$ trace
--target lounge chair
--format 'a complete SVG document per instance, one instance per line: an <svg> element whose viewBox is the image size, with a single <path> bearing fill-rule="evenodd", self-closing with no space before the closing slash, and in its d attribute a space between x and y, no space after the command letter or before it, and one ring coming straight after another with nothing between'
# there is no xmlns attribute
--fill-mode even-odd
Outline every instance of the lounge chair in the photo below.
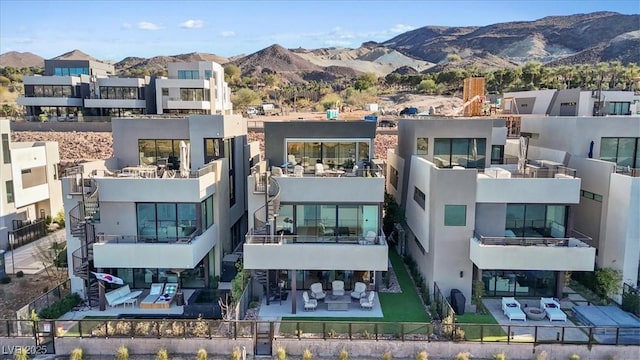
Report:
<svg viewBox="0 0 640 360"><path fill-rule="evenodd" d="M304 306L304 310L306 311L310 310L314 310L317 308L317 304L318 304L316 299L310 299L307 291L304 291L303 294Z"/></svg>
<svg viewBox="0 0 640 360"><path fill-rule="evenodd" d="M174 298L177 291L178 285L177 283L167 283L164 288L163 292L158 298L155 302L155 304L160 304L169 305L165 307L170 307L170 305Z"/></svg>
<svg viewBox="0 0 640 360"><path fill-rule="evenodd" d="M370 310L373 308L375 296L375 292L371 291L367 297L363 298L360 299L360 304L361 308L365 309Z"/></svg>
<svg viewBox="0 0 640 360"><path fill-rule="evenodd" d="M336 280L332 282L332 295L337 296L343 296L345 293L344 286L344 282L341 280Z"/></svg>
<svg viewBox="0 0 640 360"><path fill-rule="evenodd" d="M352 298L359 300L366 296L366 289L367 287L365 283L360 282L356 282L354 286L354 290L350 294Z"/></svg>
<svg viewBox="0 0 640 360"><path fill-rule="evenodd" d="M513 297L502 297L502 308L504 315L508 317L509 321L516 320L521 320L526 322L526 315L521 309L521 304Z"/></svg>
<svg viewBox="0 0 640 360"><path fill-rule="evenodd" d="M322 284L320 283L314 283L310 285L311 298L318 300L324 299L326 297L326 293L323 291Z"/></svg>
<svg viewBox="0 0 640 360"><path fill-rule="evenodd" d="M550 321L562 321L566 322L568 316L561 310L560 305L555 299L549 298L541 297L540 304L540 308L545 311L546 314Z"/></svg>
<svg viewBox="0 0 640 360"><path fill-rule="evenodd" d="M142 308L149 305L154 303L159 297L163 292L164 288L164 283L153 283L151 286L149 294L144 298L140 304Z"/></svg>

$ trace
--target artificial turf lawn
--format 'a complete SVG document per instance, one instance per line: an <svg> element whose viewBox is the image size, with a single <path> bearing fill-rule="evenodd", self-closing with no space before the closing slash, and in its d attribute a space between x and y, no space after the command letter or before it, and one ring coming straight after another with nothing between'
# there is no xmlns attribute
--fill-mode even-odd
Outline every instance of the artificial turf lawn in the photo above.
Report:
<svg viewBox="0 0 640 360"><path fill-rule="evenodd" d="M466 340L475 341L481 341L481 331L482 333L482 341L506 341L507 339L506 333L491 314L478 314L468 313L463 315L456 315L456 322L460 324L468 324L459 326L465 331L465 336ZM490 326L474 326L470 324L479 324L492 325Z"/></svg>
<svg viewBox="0 0 640 360"><path fill-rule="evenodd" d="M430 317L426 312L422 302L412 282L400 256L395 251L391 250L388 255L403 293L376 293L382 307L383 318L354 318L342 317L338 318L330 317L283 317L280 329L283 333L293 332L297 329L295 322L299 322L300 329L304 332L322 332L322 322L333 322L324 326L327 331L348 332L348 323L353 323L352 332L362 332L375 333L375 324L366 323L390 323L388 324L380 325L378 331L400 333L402 327L398 323L417 323L404 325L404 332L422 331L427 328L426 324L430 322Z"/></svg>

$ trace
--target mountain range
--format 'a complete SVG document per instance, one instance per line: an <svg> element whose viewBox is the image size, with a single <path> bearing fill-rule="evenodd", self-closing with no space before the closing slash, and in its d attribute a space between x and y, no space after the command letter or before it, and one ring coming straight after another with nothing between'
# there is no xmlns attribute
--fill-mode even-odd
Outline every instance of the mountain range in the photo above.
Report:
<svg viewBox="0 0 640 360"><path fill-rule="evenodd" d="M640 14L626 15L613 12L598 12L594 13L546 17L535 21L502 23L485 26L448 27L444 26L426 26L400 34L382 43L367 42L358 48L287 49L275 44L251 54L228 58L206 53L194 53L146 58L128 57L114 64L117 71L123 73L138 69L148 69L151 73L163 70L168 62L213 61L223 64L231 63L240 67L244 75L253 75L265 72L277 72L286 80L296 82L315 80L332 81L339 78L351 78L365 72L373 72L380 76L395 72L406 74L443 70L452 67L467 67L474 66L480 69L516 67L530 61L538 61L544 64L556 65L618 61L624 64L633 63L640 64ZM0 56L0 66L24 67L29 66L43 66L44 58L32 53L8 52ZM78 49L54 58L79 59L94 59ZM456 54L461 58L451 62L450 54Z"/></svg>

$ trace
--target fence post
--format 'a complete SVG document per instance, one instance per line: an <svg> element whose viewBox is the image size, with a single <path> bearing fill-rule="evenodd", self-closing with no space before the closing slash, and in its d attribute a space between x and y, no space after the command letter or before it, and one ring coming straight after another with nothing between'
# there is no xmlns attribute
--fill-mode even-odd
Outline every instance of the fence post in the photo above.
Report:
<svg viewBox="0 0 640 360"><path fill-rule="evenodd" d="M588 342L588 348L591 349L593 340L593 326L589 327ZM563 329L564 331L564 326Z"/></svg>
<svg viewBox="0 0 640 360"><path fill-rule="evenodd" d="M565 332L565 326L562 326L561 335L561 343L564 344Z"/></svg>
<svg viewBox="0 0 640 360"><path fill-rule="evenodd" d="M480 341L482 345L483 342L483 336L484 330L484 326L482 323L480 326Z"/></svg>
<svg viewBox="0 0 640 360"><path fill-rule="evenodd" d="M534 345L538 343L538 336L537 338L538 332L538 325L535 325L534 332Z"/></svg>
<svg viewBox="0 0 640 360"><path fill-rule="evenodd" d="M233 324L233 339L236 340L237 338L237 321L234 321Z"/></svg>
<svg viewBox="0 0 640 360"><path fill-rule="evenodd" d="M620 327L616 327L616 335L615 340L616 338L615 342L615 345L618 345L619 339L619 335Z"/></svg>
<svg viewBox="0 0 640 360"><path fill-rule="evenodd" d="M378 341L378 323L375 323L374 326L375 336L375 340Z"/></svg>
<svg viewBox="0 0 640 360"><path fill-rule="evenodd" d="M507 337L507 342L509 345L511 338L511 325L508 326Z"/></svg>
<svg viewBox="0 0 640 360"><path fill-rule="evenodd" d="M78 321L78 325L79 337L82 338L83 338L82 325L82 320L80 320Z"/></svg>
<svg viewBox="0 0 640 360"><path fill-rule="evenodd" d="M326 324L324 321L322 324L323 336L323 340L326 340Z"/></svg>
<svg viewBox="0 0 640 360"><path fill-rule="evenodd" d="M299 341L301 339L301 335L300 324L299 322L296 322L296 333Z"/></svg>
<svg viewBox="0 0 640 360"><path fill-rule="evenodd" d="M401 325L400 330L401 328L401 341L404 342L405 336L404 337L405 333L404 328L404 323L399 324Z"/></svg>
<svg viewBox="0 0 640 360"><path fill-rule="evenodd" d="M349 340L352 340L352 324L350 321L348 324L348 330Z"/></svg>

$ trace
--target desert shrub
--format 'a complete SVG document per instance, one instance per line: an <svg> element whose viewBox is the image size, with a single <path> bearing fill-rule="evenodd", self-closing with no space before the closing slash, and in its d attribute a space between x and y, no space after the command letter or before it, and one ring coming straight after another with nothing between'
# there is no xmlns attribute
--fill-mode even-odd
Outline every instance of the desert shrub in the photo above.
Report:
<svg viewBox="0 0 640 360"><path fill-rule="evenodd" d="M207 352L204 348L200 348L197 353L196 356L196 360L208 360L208 356Z"/></svg>
<svg viewBox="0 0 640 360"><path fill-rule="evenodd" d="M219 281L220 277L217 275L210 279L210 285L212 289L217 289L219 285Z"/></svg>
<svg viewBox="0 0 640 360"><path fill-rule="evenodd" d="M428 360L428 353L425 351L420 351L416 356L416 360Z"/></svg>
<svg viewBox="0 0 640 360"><path fill-rule="evenodd" d="M52 220L52 222L56 223L61 227L59 228L64 228L65 226L65 216L64 211L60 210Z"/></svg>
<svg viewBox="0 0 640 360"><path fill-rule="evenodd" d="M238 347L236 347L232 353L231 356L231 360L242 360L242 352L240 348Z"/></svg>
<svg viewBox="0 0 640 360"><path fill-rule="evenodd" d="M349 360L349 355L347 350L346 349L342 349L339 354L339 360Z"/></svg>
<svg viewBox="0 0 640 360"><path fill-rule="evenodd" d="M546 351L542 351L541 353L536 355L535 360L547 360L548 358L548 353Z"/></svg>
<svg viewBox="0 0 640 360"><path fill-rule="evenodd" d="M303 352L302 356L303 360L311 360L313 359L313 355L311 351L309 349L305 349Z"/></svg>
<svg viewBox="0 0 640 360"><path fill-rule="evenodd" d="M29 358L28 352L27 348L21 347L15 351L13 359L16 360L28 360Z"/></svg>
<svg viewBox="0 0 640 360"><path fill-rule="evenodd" d="M119 347L116 353L116 360L129 360L129 353L128 348L127 348L123 345Z"/></svg>
<svg viewBox="0 0 640 360"><path fill-rule="evenodd" d="M81 348L77 348L73 350L70 355L70 360L82 360L83 358L83 351Z"/></svg>
<svg viewBox="0 0 640 360"><path fill-rule="evenodd" d="M68 295L61 299L56 301L48 307L40 311L39 316L44 319L56 319L60 317L71 310L81 302L82 300L77 293L73 293Z"/></svg>
<svg viewBox="0 0 640 360"><path fill-rule="evenodd" d="M382 360L390 360L394 357L392 357L392 353L389 351L385 351L382 356L381 359Z"/></svg>
<svg viewBox="0 0 640 360"><path fill-rule="evenodd" d="M573 354L568 358L571 360L580 360L580 356L577 354Z"/></svg>
<svg viewBox="0 0 640 360"><path fill-rule="evenodd" d="M8 276L6 276L0 279L0 283L5 284L9 284L11 282L11 278Z"/></svg>
<svg viewBox="0 0 640 360"><path fill-rule="evenodd" d="M501 353L494 354L493 357L494 360L506 360L506 354L503 352L499 352Z"/></svg>
<svg viewBox="0 0 640 360"><path fill-rule="evenodd" d="M19 271L16 273L16 277L21 278L24 276L24 272L23 271Z"/></svg>
<svg viewBox="0 0 640 360"><path fill-rule="evenodd" d="M161 349L157 352L156 356L156 360L168 360L169 358L169 357L168 353L166 349Z"/></svg>
<svg viewBox="0 0 640 360"><path fill-rule="evenodd" d="M287 354L285 348L279 346L276 352L276 359L279 360L286 360L287 358Z"/></svg>
<svg viewBox="0 0 640 360"><path fill-rule="evenodd" d="M471 355L469 352L460 352L455 356L455 360L469 360Z"/></svg>

